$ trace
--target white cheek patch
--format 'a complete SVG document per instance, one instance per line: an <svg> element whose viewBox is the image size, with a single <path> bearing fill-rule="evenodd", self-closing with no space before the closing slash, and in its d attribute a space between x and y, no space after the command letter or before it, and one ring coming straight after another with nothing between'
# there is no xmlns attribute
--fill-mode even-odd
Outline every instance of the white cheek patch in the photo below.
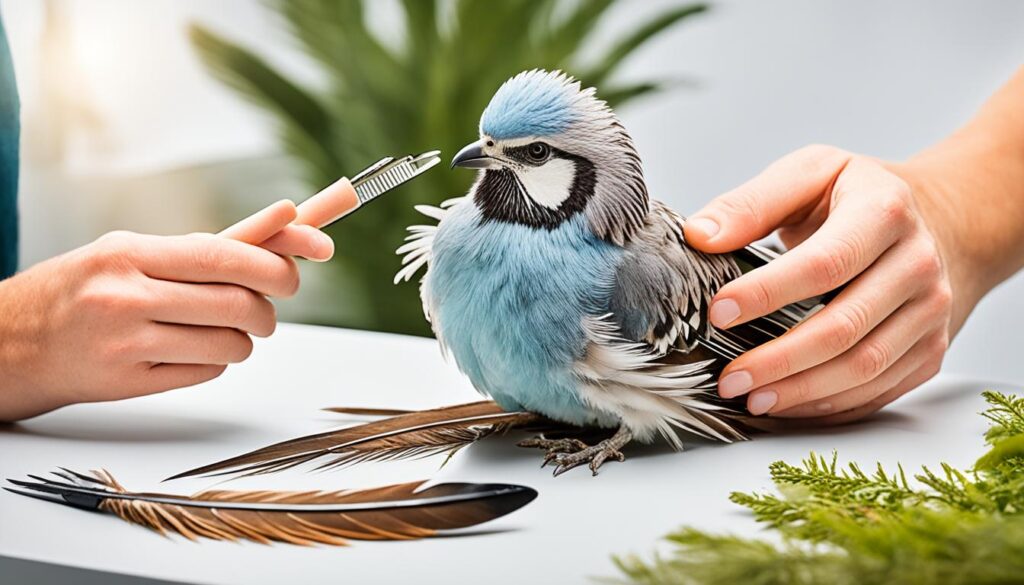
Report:
<svg viewBox="0 0 1024 585"><path fill-rule="evenodd" d="M529 167L517 169L516 173L526 190L529 197L541 206L555 210L569 197L571 188L575 179L576 170L574 161L558 158L552 158L539 167Z"/></svg>

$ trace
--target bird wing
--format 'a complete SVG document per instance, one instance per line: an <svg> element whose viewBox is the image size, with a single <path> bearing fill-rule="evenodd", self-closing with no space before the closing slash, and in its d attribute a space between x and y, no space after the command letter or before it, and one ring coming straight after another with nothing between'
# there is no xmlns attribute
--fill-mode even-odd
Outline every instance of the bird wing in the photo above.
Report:
<svg viewBox="0 0 1024 585"><path fill-rule="evenodd" d="M744 439L745 422L738 401L721 399L716 392L717 376L728 361L753 348L785 333L821 305L821 298L791 305L771 314L723 331L712 326L707 313L712 296L727 282L774 259L778 255L764 248L751 246L730 254L708 255L689 247L684 240L682 217L655 200L643 227L625 247L624 257L617 269L607 315L587 317L584 323L588 343L585 355L574 364L573 371L581 383L581 395L592 408L618 414L641 440L660 433L676 448L681 446L673 427L725 441Z"/></svg>
<svg viewBox="0 0 1024 585"><path fill-rule="evenodd" d="M683 218L661 202L652 201L652 207L644 227L625 248L625 257L618 270L609 309L616 317L624 338L649 344L661 355L674 348L688 353L701 344L719 357L730 360L751 349L783 334L821 306L821 299L813 299L785 307L779 311L726 330L714 329L708 317L708 308L713 295L726 283L778 257L776 253L760 246L750 246L729 254L705 254L687 246L683 232Z"/></svg>
<svg viewBox="0 0 1024 585"><path fill-rule="evenodd" d="M648 343L661 355L677 345L691 350L701 338L712 338L713 329L708 318L708 307L713 294L724 284L742 274L741 268L730 255L707 255L686 245L682 227L684 219L659 201L652 201L651 209L644 226L625 247L625 255L617 271L614 290L609 309L617 318L625 338Z"/></svg>

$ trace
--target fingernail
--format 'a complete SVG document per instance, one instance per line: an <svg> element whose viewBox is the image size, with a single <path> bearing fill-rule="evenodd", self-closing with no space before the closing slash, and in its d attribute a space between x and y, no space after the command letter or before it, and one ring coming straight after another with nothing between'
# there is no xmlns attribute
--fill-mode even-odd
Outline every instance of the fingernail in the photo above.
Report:
<svg viewBox="0 0 1024 585"><path fill-rule="evenodd" d="M333 245L333 241L331 237L325 233L319 230L314 229L318 243L318 244L331 246Z"/></svg>
<svg viewBox="0 0 1024 585"><path fill-rule="evenodd" d="M710 239L720 231L720 227L717 222L709 218L699 217L687 220L686 224L691 228L705 235L705 237Z"/></svg>
<svg viewBox="0 0 1024 585"><path fill-rule="evenodd" d="M833 407L832 403L827 402L823 402L816 405L815 409L819 412L826 413L832 411Z"/></svg>
<svg viewBox="0 0 1024 585"><path fill-rule="evenodd" d="M732 398L748 391L753 387L753 381L751 376L747 371L740 370L730 373L718 381L718 386L719 394L724 398Z"/></svg>
<svg viewBox="0 0 1024 585"><path fill-rule="evenodd" d="M777 392L770 390L766 390L751 394L748 404L748 409L751 414L756 415L760 415L767 412L777 403L778 397Z"/></svg>
<svg viewBox="0 0 1024 585"><path fill-rule="evenodd" d="M311 228L316 233L313 235L314 251L317 260L325 260L333 255L334 243L332 239L325 233L315 228Z"/></svg>
<svg viewBox="0 0 1024 585"><path fill-rule="evenodd" d="M737 303L731 299L723 299L712 304L709 311L709 317L713 325L720 328L726 327L740 316L740 309Z"/></svg>

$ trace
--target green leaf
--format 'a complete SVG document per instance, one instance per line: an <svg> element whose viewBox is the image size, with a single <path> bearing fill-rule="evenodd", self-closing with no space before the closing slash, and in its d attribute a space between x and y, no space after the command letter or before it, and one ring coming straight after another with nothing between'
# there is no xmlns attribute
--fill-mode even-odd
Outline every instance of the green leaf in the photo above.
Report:
<svg viewBox="0 0 1024 585"><path fill-rule="evenodd" d="M199 25L192 25L189 30L190 40L209 69L223 81L256 103L274 112L284 125L285 131L295 141L308 148L314 165L318 167L336 167L339 163L333 152L334 138L329 114L312 95L267 65L263 60L246 49L232 43Z"/></svg>
<svg viewBox="0 0 1024 585"><path fill-rule="evenodd" d="M679 22L688 17L704 12L708 7L704 4L692 4L670 10L657 16L626 36L612 47L597 63L594 67L582 74L589 84L601 86L625 59L641 46L659 34L669 29Z"/></svg>
<svg viewBox="0 0 1024 585"><path fill-rule="evenodd" d="M600 91L599 96L607 102L609 106L615 108L627 102L642 96L657 92L662 89L661 84L650 82L641 83L619 87L613 87Z"/></svg>
<svg viewBox="0 0 1024 585"><path fill-rule="evenodd" d="M1024 398L1011 396L991 391L987 391L982 395L991 406L981 414L993 423L986 435L987 441L992 444L1007 436L1024 434Z"/></svg>
<svg viewBox="0 0 1024 585"><path fill-rule="evenodd" d="M541 58L548 63L563 64L567 62L569 58L582 44L608 9L615 4L615 0L581 0L571 14L562 21L549 27L549 31L538 48Z"/></svg>
<svg viewBox="0 0 1024 585"><path fill-rule="evenodd" d="M408 63L415 65L418 61L428 57L434 51L439 39L439 34L437 18L437 4L435 0L402 0L402 5L404 10L408 40L406 50Z"/></svg>
<svg viewBox="0 0 1024 585"><path fill-rule="evenodd" d="M975 468L979 470L990 470L995 468L999 464L1011 458L1019 458L1024 460L1024 435L1016 435L1004 439L998 442L984 455L976 462Z"/></svg>

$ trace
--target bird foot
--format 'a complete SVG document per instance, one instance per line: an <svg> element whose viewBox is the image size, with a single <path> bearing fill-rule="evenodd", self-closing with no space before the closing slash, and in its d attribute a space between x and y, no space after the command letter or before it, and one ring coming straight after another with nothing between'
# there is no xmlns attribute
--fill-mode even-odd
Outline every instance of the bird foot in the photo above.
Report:
<svg viewBox="0 0 1024 585"><path fill-rule="evenodd" d="M549 453L573 453L587 448L589 446L581 440L569 438L557 439L548 439L541 435L536 437L520 441L517 446L525 448L537 448L546 450Z"/></svg>
<svg viewBox="0 0 1024 585"><path fill-rule="evenodd" d="M620 449L632 439L631 432L622 427L611 437L591 446L577 439L547 439L542 436L522 441L517 444L521 447L546 449L546 453L542 466L543 468L554 461L555 467L553 474L556 477L574 468L587 463L594 476L598 475L598 470L605 461L612 459L622 462L625 458Z"/></svg>

